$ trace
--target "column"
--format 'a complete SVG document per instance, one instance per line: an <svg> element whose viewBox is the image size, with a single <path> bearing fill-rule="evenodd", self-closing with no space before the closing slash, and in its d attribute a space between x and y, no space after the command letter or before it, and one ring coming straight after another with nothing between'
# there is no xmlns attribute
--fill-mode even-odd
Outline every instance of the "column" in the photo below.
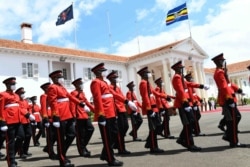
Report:
<svg viewBox="0 0 250 167"><path fill-rule="evenodd" d="M162 60L163 70L163 82L165 83L164 87L167 93L167 94L171 94L171 96L173 92L172 91L172 87L170 75L170 71L169 71L167 66L167 62L164 58L164 60Z"/></svg>

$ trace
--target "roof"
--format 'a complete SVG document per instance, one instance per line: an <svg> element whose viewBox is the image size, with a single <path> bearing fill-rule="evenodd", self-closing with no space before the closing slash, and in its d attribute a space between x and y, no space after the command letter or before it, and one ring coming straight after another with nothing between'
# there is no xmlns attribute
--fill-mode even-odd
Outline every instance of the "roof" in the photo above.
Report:
<svg viewBox="0 0 250 167"><path fill-rule="evenodd" d="M246 60L248 61L244 61L231 64L227 64L228 73L236 73L246 71L248 71L247 67L250 65L250 60ZM205 73L214 73L215 69L216 68L204 68Z"/></svg>
<svg viewBox="0 0 250 167"><path fill-rule="evenodd" d="M128 58L126 57L118 56L107 54L100 53L87 51L73 49L65 48L58 47L45 45L37 44L30 44L16 41L0 39L0 47L7 48L24 50L35 51L51 53L67 55L71 56L78 56L87 57L95 59L95 58L98 59L110 60L122 62L127 62L128 60Z"/></svg>
<svg viewBox="0 0 250 167"><path fill-rule="evenodd" d="M78 56L88 58L98 59L114 61L125 62L125 63L129 61L129 60L133 60L139 57L144 57L151 54L159 52L159 51L169 49L180 43L186 39L182 40L181 40L155 49L132 56L128 57L114 55L101 53L73 49L58 47L45 45L39 44L30 44L17 41L10 40L0 39L0 47L5 48L15 49L32 51L49 53L60 54L71 56Z"/></svg>

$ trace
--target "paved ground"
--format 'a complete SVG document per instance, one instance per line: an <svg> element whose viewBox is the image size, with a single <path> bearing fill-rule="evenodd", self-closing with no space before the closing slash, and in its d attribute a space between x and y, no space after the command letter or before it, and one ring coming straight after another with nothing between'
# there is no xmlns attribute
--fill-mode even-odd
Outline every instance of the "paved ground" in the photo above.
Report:
<svg viewBox="0 0 250 167"><path fill-rule="evenodd" d="M222 117L221 112L215 111L203 113L200 121L201 131L207 135L203 137L194 137L195 144L203 148L201 152L190 152L181 146L177 144L175 139L165 139L161 137L158 137L159 147L165 150L164 154L155 155L149 154L149 150L144 148L145 141L139 142L133 142L130 136L126 136L126 146L128 150L132 152L132 154L128 156L120 156L116 155L116 158L124 162L124 167L140 167L138 166L149 167L153 166L156 167L164 166L175 167L199 167L203 166L210 167L210 166L217 167L234 167L238 166L243 167L250 167L250 106L239 107L243 116L239 126L240 133L239 136L240 142L247 144L247 148L229 148L229 144L221 139L223 134L217 127L219 121ZM99 160L100 153L102 146L98 128L97 125L94 134L88 147L92 154L90 158L79 157L77 152L75 142L69 149L68 156L77 167L98 167L107 166L106 162ZM26 160L17 159L19 167L51 167L58 166L58 161L53 161L47 158L46 154L42 152L45 140L43 137L40 141L41 145L40 147L31 147L30 152L34 155ZM171 127L172 135L178 136L182 126L180 122L179 116L171 116ZM148 133L146 120L145 119L139 132L139 137L145 140ZM7 166L5 161L0 161L0 167L4 167ZM5 154L5 149L1 151Z"/></svg>

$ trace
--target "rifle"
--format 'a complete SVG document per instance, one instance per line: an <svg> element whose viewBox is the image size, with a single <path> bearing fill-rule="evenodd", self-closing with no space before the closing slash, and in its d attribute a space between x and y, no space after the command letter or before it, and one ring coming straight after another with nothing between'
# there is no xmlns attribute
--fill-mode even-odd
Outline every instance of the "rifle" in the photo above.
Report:
<svg viewBox="0 0 250 167"><path fill-rule="evenodd" d="M227 83L230 83L230 81L228 77L228 71L226 62L225 61L224 71L224 75L226 79Z"/></svg>

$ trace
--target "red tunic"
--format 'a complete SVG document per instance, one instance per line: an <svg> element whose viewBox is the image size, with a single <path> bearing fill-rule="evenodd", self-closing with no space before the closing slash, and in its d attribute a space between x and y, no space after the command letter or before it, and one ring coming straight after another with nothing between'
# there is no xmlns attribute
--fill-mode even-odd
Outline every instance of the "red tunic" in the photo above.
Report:
<svg viewBox="0 0 250 167"><path fill-rule="evenodd" d="M184 87L185 87L187 87L184 81L184 86L183 85L182 77L181 75L176 73L173 77L172 80L172 85L176 93L176 98L174 102L174 107L177 108L181 108L182 105L185 101L188 102L189 94L188 96L188 92L187 88L185 91Z"/></svg>
<svg viewBox="0 0 250 167"><path fill-rule="evenodd" d="M152 110L155 112L159 112L158 108L157 107L155 97L157 97L166 98L167 96L166 94L157 92L152 88L148 81L142 79L140 83L139 88L140 94L142 98L142 114L145 115L147 114L147 111Z"/></svg>
<svg viewBox="0 0 250 167"><path fill-rule="evenodd" d="M70 104L69 100L73 100L71 101L78 104L81 102L79 100L74 97L69 93L67 91L63 86L56 84L51 84L48 89L48 101L51 108L52 116L56 116L60 117L61 122L62 121L73 118L73 115L70 110Z"/></svg>
<svg viewBox="0 0 250 167"><path fill-rule="evenodd" d="M85 109L76 104L71 101L70 103L70 107L71 111L77 119L87 119L89 118L88 113L84 110ZM92 111L94 111L94 106L90 104L86 97L85 96L84 92L82 91L78 92L80 91L75 90L71 92L71 95L75 97L86 104L90 109Z"/></svg>
<svg viewBox="0 0 250 167"><path fill-rule="evenodd" d="M118 99L114 98L115 102L115 105L116 111L121 112L126 112L126 110L125 106L124 101L116 100ZM116 86L115 90L113 85L109 85L110 87L110 89L114 90L114 91L125 99L125 97L122 92L121 89L117 86Z"/></svg>
<svg viewBox="0 0 250 167"><path fill-rule="evenodd" d="M214 73L214 79L216 83L218 90L218 101L219 105L223 106L226 100L230 98L233 99L232 94L233 94L233 90L228 85L227 79L226 81L224 70L220 68L216 68L215 72Z"/></svg>
<svg viewBox="0 0 250 167"><path fill-rule="evenodd" d="M52 116L51 110L47 101L47 94L43 94L40 96L40 100L41 112L42 118L49 118L47 119L51 120Z"/></svg>
<svg viewBox="0 0 250 167"><path fill-rule="evenodd" d="M158 108L164 108L168 109L170 107L167 100L165 99L167 98L162 98L158 96L158 98L156 95L156 103ZM159 86L158 85L155 89L156 92L163 93L171 98L176 98L174 96L170 96L166 94L164 90L161 90Z"/></svg>
<svg viewBox="0 0 250 167"><path fill-rule="evenodd" d="M20 97L16 94L12 92L6 91L0 94L0 120L6 121L7 125L8 124L20 123L21 119L21 116L19 115L23 115L27 114L27 111L20 110L19 103Z"/></svg>
<svg viewBox="0 0 250 167"><path fill-rule="evenodd" d="M21 109L23 113L28 113L29 112L31 114L28 102L27 100L21 99L19 102L20 111ZM21 123L24 124L26 124L30 122L28 118L27 119L24 115L20 115L21 119Z"/></svg>
<svg viewBox="0 0 250 167"><path fill-rule="evenodd" d="M140 112L140 108L142 108L142 106L140 102L138 101L136 96L134 92L128 91L126 95L126 98L131 101L134 102L137 107L136 113L137 111L139 113ZM131 115L132 111L128 106L127 111L129 115L130 113Z"/></svg>
<svg viewBox="0 0 250 167"><path fill-rule="evenodd" d="M99 78L97 78L93 80L90 86L91 91L95 108L94 112L95 114L94 120L98 120L96 119L101 115L105 116L107 118L112 118L116 116L115 109L114 98L116 98L118 100L124 101L126 100L122 97L116 94L116 92L111 89L110 88L107 82Z"/></svg>
<svg viewBox="0 0 250 167"><path fill-rule="evenodd" d="M194 103L197 102L197 97L194 96L197 96L194 90L194 88L199 88L200 86L201 85L193 82L191 82L185 81L185 83L187 86L189 96L190 106L193 106Z"/></svg>
<svg viewBox="0 0 250 167"><path fill-rule="evenodd" d="M37 122L41 122L42 121L41 112L40 106L36 104L31 104L30 106L30 110L35 117L35 121Z"/></svg>

